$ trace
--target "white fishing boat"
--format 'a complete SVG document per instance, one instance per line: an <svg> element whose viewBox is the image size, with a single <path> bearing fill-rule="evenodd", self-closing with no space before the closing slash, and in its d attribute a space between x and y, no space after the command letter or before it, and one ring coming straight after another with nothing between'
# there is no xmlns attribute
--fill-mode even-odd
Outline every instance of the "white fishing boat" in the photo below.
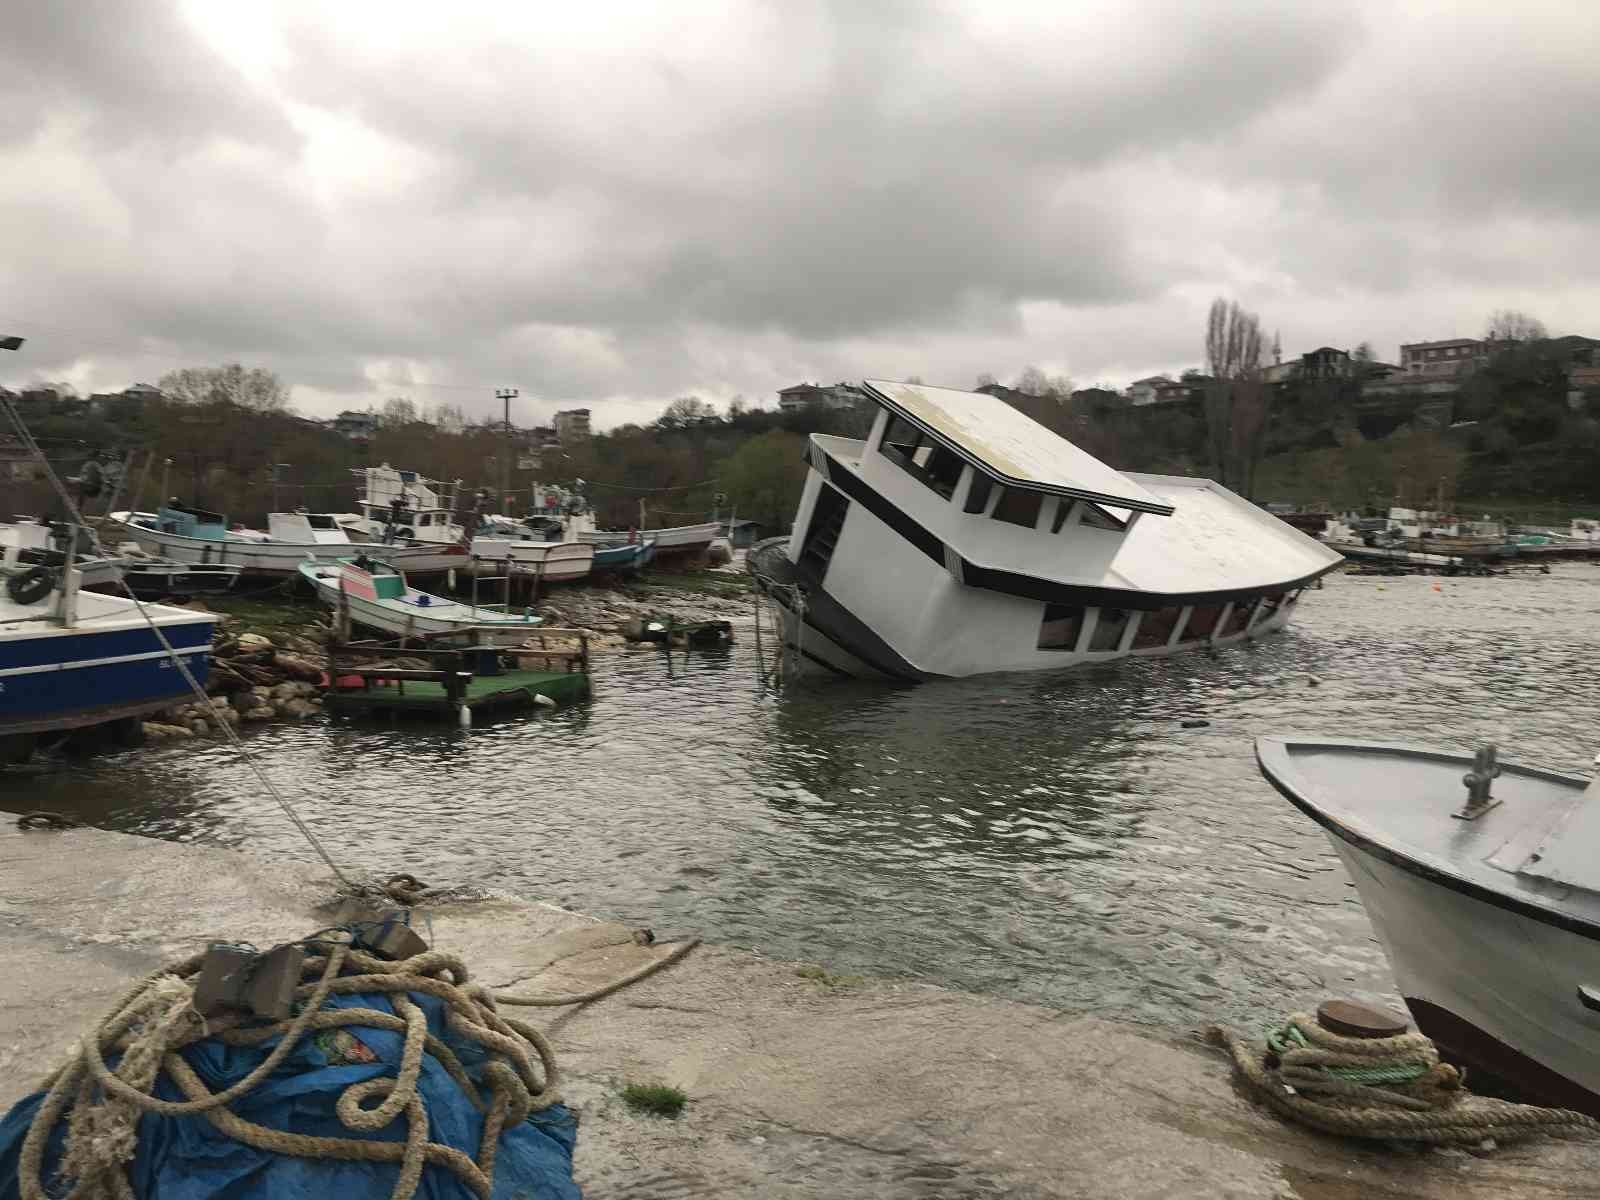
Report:
<svg viewBox="0 0 1600 1200"><path fill-rule="evenodd" d="M469 569L481 575L495 575L507 571L545 583L569 582L587 577L592 571L596 550L595 545L579 541L548 540L546 535L510 518L492 515L485 518L478 533L471 538L470 551L473 564Z"/></svg>
<svg viewBox="0 0 1600 1200"><path fill-rule="evenodd" d="M30 517L18 517L12 521L0 523L0 561L9 566L21 565L25 567L35 565L62 566L64 559L50 525ZM76 557L74 566L84 590L111 590L116 588L124 578L123 559L113 555Z"/></svg>
<svg viewBox="0 0 1600 1200"><path fill-rule="evenodd" d="M798 661L839 674L912 680L1000 671L1050 669L1234 643L1282 630L1291 619L1305 589L1343 561L1337 553L1210 480L1118 472L991 395L873 380L862 386L879 410L866 440L811 435L808 473L791 537L763 543L750 552L749 566L782 615L785 641Z"/></svg>
<svg viewBox="0 0 1600 1200"><path fill-rule="evenodd" d="M165 505L155 515L118 511L109 516L117 535L133 541L146 553L188 564L238 565L247 577L293 578L300 563L308 560L334 562L355 552L356 547L332 514L269 513L267 532L229 528L225 515L187 506ZM449 552L443 547L414 544L384 548L386 558L419 574L445 571L467 559L464 547Z"/></svg>
<svg viewBox="0 0 1600 1200"><path fill-rule="evenodd" d="M362 557L331 564L303 562L298 570L313 587L320 599L337 613L345 608L355 623L400 637L412 638L460 635L472 638L481 644L511 646L525 640L543 621L527 607L520 610L491 605L473 605L425 592L410 586L404 573L389 564Z"/></svg>
<svg viewBox="0 0 1600 1200"><path fill-rule="evenodd" d="M1473 754L1307 736L1258 739L1256 752L1263 775L1288 799L1322 827L1354 882L1417 1026L1450 1056L1512 1085L1531 1098L1600 1115L1600 823L1600 787L1581 777L1497 762L1491 747Z"/></svg>
<svg viewBox="0 0 1600 1200"><path fill-rule="evenodd" d="M0 762L25 760L39 734L119 722L132 737L137 735L139 718L188 697L191 691L160 638L164 637L198 682L205 682L215 616L209 613L146 604L142 607L126 598L83 591L84 577L75 567L20 563L9 559L0 563ZM70 545L64 557L69 563L74 556Z"/></svg>
<svg viewBox="0 0 1600 1200"><path fill-rule="evenodd" d="M594 528L592 514L588 514L588 524L574 530L574 536L581 542L599 546L612 546L642 541L654 541L656 558L687 557L704 553L718 535L721 527L717 521L682 526L650 528L638 530L602 530Z"/></svg>

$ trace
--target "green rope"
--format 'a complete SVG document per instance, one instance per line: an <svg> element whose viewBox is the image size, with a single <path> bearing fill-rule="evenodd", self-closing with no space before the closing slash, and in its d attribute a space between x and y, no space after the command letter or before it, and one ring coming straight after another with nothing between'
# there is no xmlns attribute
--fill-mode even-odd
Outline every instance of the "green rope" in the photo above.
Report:
<svg viewBox="0 0 1600 1200"><path fill-rule="evenodd" d="M1423 1061L1400 1062L1363 1067L1328 1065L1321 1065L1316 1068L1334 1078L1360 1083L1374 1084L1393 1083L1409 1083L1427 1074L1431 1069L1431 1065ZM1281 1029L1267 1032L1265 1039L1270 1050L1280 1057L1293 1050L1310 1048L1311 1044L1295 1023L1291 1021Z"/></svg>

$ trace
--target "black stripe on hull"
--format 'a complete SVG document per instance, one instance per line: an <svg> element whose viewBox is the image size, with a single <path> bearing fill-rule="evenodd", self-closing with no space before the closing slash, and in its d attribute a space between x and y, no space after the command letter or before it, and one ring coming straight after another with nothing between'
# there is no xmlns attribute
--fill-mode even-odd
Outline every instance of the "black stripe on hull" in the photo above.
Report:
<svg viewBox="0 0 1600 1200"><path fill-rule="evenodd" d="M1434 1040L1446 1060L1468 1066L1473 1072L1467 1083L1477 1091L1508 1092L1517 1100L1573 1109L1600 1119L1600 1095L1536 1061L1445 1008L1428 1001L1407 996L1405 1001L1422 1033ZM1492 1086L1483 1087L1485 1076Z"/></svg>
<svg viewBox="0 0 1600 1200"><path fill-rule="evenodd" d="M1542 906L1483 886L1431 867L1356 832L1301 797L1288 785L1263 768L1262 774L1284 798L1326 830L1348 844L1400 870L1425 881L1497 908L1593 941L1600 941L1600 925L1585 919ZM1259 745L1256 760L1262 764Z"/></svg>
<svg viewBox="0 0 1600 1200"><path fill-rule="evenodd" d="M1165 593L1066 584L1006 570L975 565L946 543L861 479L859 475L835 460L814 443L809 443L808 460L827 482L858 503L945 571L956 565L951 573L963 584L1013 596L1070 606L1113 608L1148 611L1170 607L1210 605L1254 598L1307 586L1342 564L1342 559L1298 578L1264 586L1183 593Z"/></svg>

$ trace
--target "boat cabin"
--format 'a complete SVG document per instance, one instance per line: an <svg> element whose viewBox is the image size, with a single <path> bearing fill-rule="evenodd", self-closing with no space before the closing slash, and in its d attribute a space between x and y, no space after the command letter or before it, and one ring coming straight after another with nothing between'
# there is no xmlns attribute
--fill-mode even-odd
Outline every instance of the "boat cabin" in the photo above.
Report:
<svg viewBox="0 0 1600 1200"><path fill-rule="evenodd" d="M184 505L168 504L160 507L156 517L156 527L163 532L207 540L224 540L228 532L226 515Z"/></svg>
<svg viewBox="0 0 1600 1200"><path fill-rule="evenodd" d="M809 472L787 553L799 579L849 640L906 677L1061 665L1061 655L1094 656L1165 652L1180 645L1219 640L1284 622L1302 587L1341 561L1338 554L1209 480L1120 473L995 396L913 384L868 380L861 389L879 408L866 440L813 435L808 448Z"/></svg>
<svg viewBox="0 0 1600 1200"><path fill-rule="evenodd" d="M351 540L333 514L298 512L286 513L272 513L268 515L268 533L270 540L281 543L294 544L346 544Z"/></svg>

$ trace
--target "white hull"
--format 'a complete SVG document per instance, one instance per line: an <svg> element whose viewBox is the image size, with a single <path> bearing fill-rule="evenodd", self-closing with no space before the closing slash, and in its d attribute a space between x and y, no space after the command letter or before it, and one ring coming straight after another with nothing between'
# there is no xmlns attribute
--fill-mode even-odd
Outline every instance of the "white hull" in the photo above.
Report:
<svg viewBox="0 0 1600 1200"><path fill-rule="evenodd" d="M1600 988L1600 942L1432 883L1330 833L1329 838L1355 883L1369 918L1385 949L1401 993L1427 1033L1448 1045L1456 1031L1448 1024L1440 1028L1433 1008L1471 1026L1475 1032L1600 1095L1600 1014L1584 1008L1576 998L1579 985Z"/></svg>
<svg viewBox="0 0 1600 1200"><path fill-rule="evenodd" d="M780 613L785 648L798 658L798 674L828 674L854 677L903 680L936 677L903 660L885 659L888 647L871 645L860 630L848 627L816 607L807 607L803 616L788 594L780 590L769 593ZM1234 645L1282 631L1292 618L1294 605L1290 604L1239 633L1221 636L1216 634L1193 640L1169 640L1157 646L1134 649L1130 644L1136 633L1124 633L1130 648L1114 651L1039 651L1032 660L962 672L967 675L1012 670L1065 670L1127 657L1166 657L1191 650ZM1087 645L1099 613L1093 609L1082 640ZM1227 627L1225 615L1218 628Z"/></svg>
<svg viewBox="0 0 1600 1200"><path fill-rule="evenodd" d="M593 568L594 547L588 544L573 542L542 542L487 538L476 538L471 544L471 561L465 568L470 573L489 576L503 575L508 562L514 572L550 582L570 581L588 576Z"/></svg>
<svg viewBox="0 0 1600 1200"><path fill-rule="evenodd" d="M679 527L640 530L636 535L637 540L655 539L657 554L682 554L704 549L719 535L720 526L713 522ZM578 539L587 544L611 544L628 541L630 535L625 531L586 530L578 532Z"/></svg>
<svg viewBox="0 0 1600 1200"><path fill-rule="evenodd" d="M508 646L520 644L539 629L541 622L531 615L521 618L436 597L427 609L414 605L405 605L404 610L345 592L343 599L348 605L352 620L364 626L403 637L416 637L474 633L481 643ZM336 611L341 603L341 592L336 575L332 578L318 578L312 581L320 600Z"/></svg>
<svg viewBox="0 0 1600 1200"><path fill-rule="evenodd" d="M189 537L132 524L117 525L120 534L149 554L187 564L211 564L238 565L245 574L259 576L294 577L301 562L332 563L368 548L346 542L298 544L225 539L219 540ZM412 547L382 547L383 556L408 572L420 575L444 571L465 563L465 556L444 554L442 547L420 546Z"/></svg>

